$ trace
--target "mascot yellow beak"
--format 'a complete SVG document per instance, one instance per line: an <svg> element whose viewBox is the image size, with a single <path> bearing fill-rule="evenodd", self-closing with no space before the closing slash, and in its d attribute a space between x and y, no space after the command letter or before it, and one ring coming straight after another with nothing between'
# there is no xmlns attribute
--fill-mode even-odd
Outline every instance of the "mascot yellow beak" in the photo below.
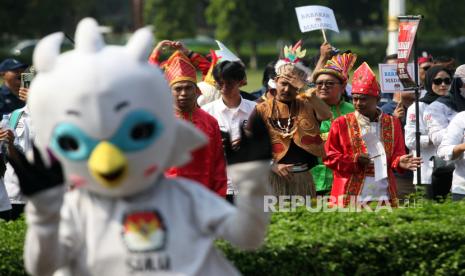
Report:
<svg viewBox="0 0 465 276"><path fill-rule="evenodd" d="M88 161L88 166L92 176L102 185L108 188L115 188L119 186L121 182L125 179L127 175L128 167L127 160L123 153L116 147L110 143L105 141L102 141L96 146L92 152Z"/></svg>

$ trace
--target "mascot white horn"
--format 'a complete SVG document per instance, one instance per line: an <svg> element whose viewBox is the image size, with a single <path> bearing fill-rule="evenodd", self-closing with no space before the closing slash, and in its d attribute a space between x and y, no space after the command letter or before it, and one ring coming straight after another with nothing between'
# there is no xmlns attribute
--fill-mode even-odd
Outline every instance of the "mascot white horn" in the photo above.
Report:
<svg viewBox="0 0 465 276"><path fill-rule="evenodd" d="M137 31L125 46L106 46L94 19L86 18L79 23L75 36L75 49L60 55L59 51L63 36L60 32L41 39L34 53L34 65L39 73L31 85L28 103L32 125L37 134L34 161L30 161L19 152L13 152L9 159L17 173L22 191L29 199L26 211L28 227L25 249L26 270L34 275L49 275L64 268L73 275L152 275L156 273L182 275L237 275L238 271L215 250L213 240L223 238L244 249L256 248L263 240L268 218L263 209L263 197L267 192L266 178L269 171L269 152L256 153L257 146L270 141L262 134L262 141L249 141L249 157L244 162L233 165L238 176L240 192L235 206L193 182L182 178L167 179L162 175L166 168L183 164L188 161L192 150L206 143L206 138L189 123L175 119L169 87L161 71L146 62L153 40L150 28L144 28ZM75 189L67 191L70 186Z"/></svg>

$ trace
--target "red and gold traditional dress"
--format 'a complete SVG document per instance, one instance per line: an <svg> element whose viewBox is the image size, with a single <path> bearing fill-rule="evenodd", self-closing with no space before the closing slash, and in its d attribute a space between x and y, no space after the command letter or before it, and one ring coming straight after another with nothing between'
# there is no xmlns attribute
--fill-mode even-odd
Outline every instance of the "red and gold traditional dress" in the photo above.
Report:
<svg viewBox="0 0 465 276"><path fill-rule="evenodd" d="M172 177L179 176L191 179L197 181L214 192L223 197L226 195L227 184L225 158L219 126L216 119L198 107L195 107L191 112L183 112L181 115L178 111L176 116L192 123L208 137L209 143L203 147L193 152L191 162L181 167L173 167L167 170L165 174ZM181 81L187 81L196 83L196 68L189 59L179 51L175 51L167 61L162 64L165 71L165 76L170 86ZM157 59L151 57L152 62Z"/></svg>
<svg viewBox="0 0 465 276"><path fill-rule="evenodd" d="M349 196L357 196L361 194L366 176L373 176L373 166L364 167L358 166L357 157L362 153L368 153L367 149L363 140L360 127L356 117L355 113L350 113L336 119L332 124L328 139L325 145L326 155L324 162L326 166L332 169L334 173L334 177L331 195L337 198L342 195ZM399 157L405 154L405 150L400 122L395 118L386 114L381 114L380 119L381 139L383 143L386 153L388 168L388 194L391 201L397 199L397 194L395 178L393 174L393 169L399 170Z"/></svg>
<svg viewBox="0 0 465 276"><path fill-rule="evenodd" d="M373 199L379 199L378 196L386 196L393 206L397 204L397 194L396 183L393 170L402 170L399 166L400 157L405 154L405 146L400 121L395 118L380 111L377 121L373 122L356 111L337 118L332 124L325 146L326 156L323 163L334 171L334 180L331 192L332 202L341 205L346 205L355 198L360 202L361 197L370 198L372 192ZM384 147L385 156L387 167L387 178L375 181L373 164L362 166L358 163L358 156L363 153L376 157L368 151L366 143L363 137L367 133L374 133ZM379 97L379 87L373 74L365 62L360 68L355 71L353 81L353 93Z"/></svg>
<svg viewBox="0 0 465 276"><path fill-rule="evenodd" d="M220 131L217 120L206 112L199 108L195 108L191 115L186 113L177 116L182 118L191 122L209 138L209 143L205 146L197 150L192 153L192 161L186 165L179 167L175 167L171 168L166 171L166 176L180 176L195 180L201 183L205 186L219 195L224 197L226 194L227 184L225 160Z"/></svg>

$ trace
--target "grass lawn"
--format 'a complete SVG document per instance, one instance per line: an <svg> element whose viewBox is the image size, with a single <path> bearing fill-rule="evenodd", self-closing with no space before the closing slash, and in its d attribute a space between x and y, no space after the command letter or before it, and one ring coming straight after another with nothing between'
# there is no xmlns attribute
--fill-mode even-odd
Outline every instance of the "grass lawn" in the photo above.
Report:
<svg viewBox="0 0 465 276"><path fill-rule="evenodd" d="M248 92L252 92L258 90L262 85L263 70L261 69L255 70L249 69L248 68L246 72L247 76L247 85L240 89Z"/></svg>

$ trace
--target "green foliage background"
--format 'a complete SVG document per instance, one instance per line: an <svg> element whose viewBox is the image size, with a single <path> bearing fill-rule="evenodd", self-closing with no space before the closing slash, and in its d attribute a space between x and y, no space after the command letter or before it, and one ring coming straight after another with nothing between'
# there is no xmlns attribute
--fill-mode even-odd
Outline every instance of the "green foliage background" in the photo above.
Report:
<svg viewBox="0 0 465 276"><path fill-rule="evenodd" d="M465 202L439 204L417 200L415 206L410 201L410 207L396 209L392 213L385 210L375 213L364 212L358 213L313 213L302 207L295 212L273 214L265 245L256 252L241 252L222 240L217 243L227 256L244 275L424 275L463 275L465 270L465 232L462 227L465 223ZM22 253L25 231L24 219L16 222L0 222L0 275L24 275Z"/></svg>
<svg viewBox="0 0 465 276"><path fill-rule="evenodd" d="M277 57L284 43L293 43L302 38L307 49L317 52L322 41L320 32L300 33L294 8L298 6L311 5L323 5L333 9L340 29L349 32L349 37L328 31L330 41L339 49L353 49L359 56L359 61L363 59L372 65L382 60L385 54L387 39L386 31L388 12L388 0L373 1L369 0L353 0L349 1L333 0L294 0L290 1L274 0L143 0L23 0L2 0L0 32L0 60L10 55L11 44L22 39L39 38L56 31L62 31L73 37L77 22L84 17L95 17L101 25L111 26L117 35L134 30L132 3L142 2L144 23L153 25L157 39L172 39L191 38L201 35L221 40L238 54L251 68L260 68ZM418 36L418 49L430 52L435 56L449 55L461 61L465 60L465 45L463 29L465 22L465 5L447 0L406 0L406 14L421 14L425 17L421 23ZM371 38L366 32L381 34ZM30 61L30 53L24 60Z"/></svg>

